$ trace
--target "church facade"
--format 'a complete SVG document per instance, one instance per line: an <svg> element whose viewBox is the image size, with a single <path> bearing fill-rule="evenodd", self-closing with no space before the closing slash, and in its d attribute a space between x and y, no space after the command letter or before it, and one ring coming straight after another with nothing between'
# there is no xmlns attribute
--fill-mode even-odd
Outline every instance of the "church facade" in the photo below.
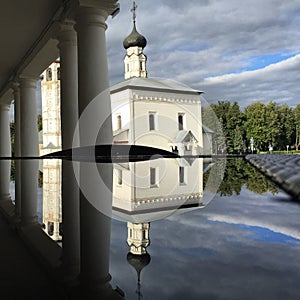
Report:
<svg viewBox="0 0 300 300"><path fill-rule="evenodd" d="M147 58L143 51L147 43L146 38L137 32L134 17L132 33L124 40L123 45L126 50L126 55L124 59L124 64L125 70L124 74L125 80L111 87L112 118L113 122L114 143L124 143L150 146L176 152L180 155L189 154L204 154L201 112L201 96L202 92L193 89L185 85L172 80L158 79L148 77L146 68Z"/></svg>

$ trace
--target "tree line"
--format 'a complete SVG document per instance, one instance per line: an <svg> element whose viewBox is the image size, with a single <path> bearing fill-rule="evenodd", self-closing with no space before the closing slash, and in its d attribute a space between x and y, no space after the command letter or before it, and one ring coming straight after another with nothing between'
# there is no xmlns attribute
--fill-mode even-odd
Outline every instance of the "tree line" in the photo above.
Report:
<svg viewBox="0 0 300 300"><path fill-rule="evenodd" d="M216 104L203 108L202 113L203 123L207 126L214 130L214 151L219 151L224 149L229 153L238 153L250 151L251 146L250 141L252 138L254 141L253 146L255 151L267 151L270 144L274 150L287 150L287 145L289 150L299 150L300 146L300 104L293 108L286 104L280 105L272 101L267 104L260 102L254 103L241 110L237 102L232 103L228 101L220 101Z"/></svg>

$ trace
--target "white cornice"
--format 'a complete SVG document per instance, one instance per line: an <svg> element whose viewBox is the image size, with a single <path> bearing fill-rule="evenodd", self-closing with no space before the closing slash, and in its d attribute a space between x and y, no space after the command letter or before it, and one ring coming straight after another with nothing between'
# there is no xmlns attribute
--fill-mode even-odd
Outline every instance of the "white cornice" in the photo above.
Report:
<svg viewBox="0 0 300 300"><path fill-rule="evenodd" d="M155 102L175 103L186 104L201 104L201 99L197 100L189 98L182 98L166 97L148 96L141 96L136 93L133 93L133 100L136 101Z"/></svg>
<svg viewBox="0 0 300 300"><path fill-rule="evenodd" d="M157 197L145 198L133 199L132 202L134 203L134 207L137 208L140 206L158 203L167 203L170 205L175 206L184 204L186 202L190 202L194 200L198 200L196 201L200 203L200 199L203 197L203 193L199 192L199 193L188 194L184 195L174 195Z"/></svg>

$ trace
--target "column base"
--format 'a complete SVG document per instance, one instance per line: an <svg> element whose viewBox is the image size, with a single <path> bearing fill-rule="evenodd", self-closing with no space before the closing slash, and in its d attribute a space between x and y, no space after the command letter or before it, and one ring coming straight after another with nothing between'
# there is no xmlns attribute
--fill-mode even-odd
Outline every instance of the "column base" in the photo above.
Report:
<svg viewBox="0 0 300 300"><path fill-rule="evenodd" d="M106 279L102 283L96 282L88 282L84 280L82 280L82 276L79 276L80 280L80 281L79 285L69 290L69 295L71 299L84 299L84 298L92 300L94 299L113 300L125 299L125 295L123 291L118 287L115 288L117 289L113 289L109 283L111 279L111 275L109 274Z"/></svg>
<svg viewBox="0 0 300 300"><path fill-rule="evenodd" d="M16 224L20 222L20 219L15 214L15 206L11 199L10 195L6 196L2 196L0 202L0 211L9 224Z"/></svg>

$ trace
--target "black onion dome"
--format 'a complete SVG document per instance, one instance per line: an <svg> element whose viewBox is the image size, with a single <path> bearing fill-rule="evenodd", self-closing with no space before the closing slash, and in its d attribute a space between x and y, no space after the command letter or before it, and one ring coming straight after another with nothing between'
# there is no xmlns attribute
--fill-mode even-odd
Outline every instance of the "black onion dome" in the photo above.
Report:
<svg viewBox="0 0 300 300"><path fill-rule="evenodd" d="M133 28L131 33L124 39L123 44L124 48L127 49L130 47L132 47L136 46L144 48L146 46L147 42L146 38L144 36L137 32L135 24L135 21L133 27Z"/></svg>
<svg viewBox="0 0 300 300"><path fill-rule="evenodd" d="M127 260L132 267L134 267L138 274L142 271L142 269L150 263L151 259L150 255L147 253L140 255L136 255L129 252L127 255Z"/></svg>

